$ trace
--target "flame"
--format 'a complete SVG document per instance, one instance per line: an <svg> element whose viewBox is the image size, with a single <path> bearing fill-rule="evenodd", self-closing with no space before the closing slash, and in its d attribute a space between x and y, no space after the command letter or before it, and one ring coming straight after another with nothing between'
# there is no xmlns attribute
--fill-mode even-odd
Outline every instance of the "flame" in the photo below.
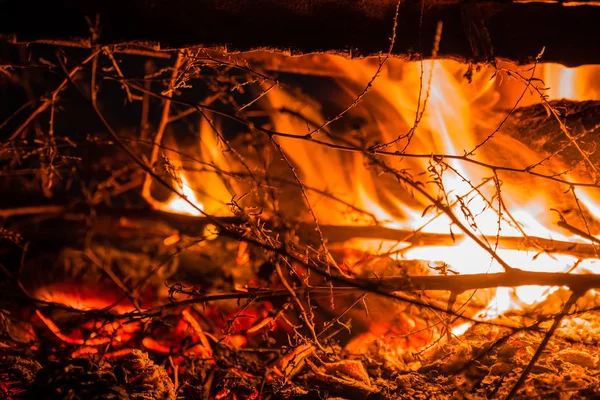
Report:
<svg viewBox="0 0 600 400"><path fill-rule="evenodd" d="M463 225L469 228L493 249L495 235L522 237L526 235L548 239L581 242L587 241L558 229L551 210L564 193L565 186L519 174L504 174L500 176L503 204L498 206L495 194L497 188L490 170L458 160L447 160L446 167L426 156L430 154L463 155L475 149L470 158L479 162L522 169L543 157L516 140L500 132L482 146L478 147L501 121L492 108L507 102L501 96L512 98L523 91L524 82L512 81L490 69L481 71L471 85L463 78L464 66L453 61L433 61L424 63L422 73L420 64L391 60L355 111L351 111L345 116L364 120L364 126L355 129L352 135L372 140L375 136L380 143L395 142L385 150L420 154L424 157L381 157L390 166L408 171L414 177L427 175L436 180L436 185L427 185L427 179L420 180L434 199L446 194L445 200ZM370 214L387 227L438 233L460 232L446 215L422 215L429 201L389 179L362 154L342 152L313 142L288 137L277 139L295 167L299 169L304 184L333 194ZM502 266L467 236L455 246L409 246L389 241L355 240L346 244L367 251L396 249L398 258L438 261L449 264L453 270L463 274L503 272ZM599 93L585 79L598 74L598 68L582 67L573 69L548 64L536 71L550 88L541 88L540 92L550 98L588 99L597 97ZM307 134L307 125L319 126L327 120L319 108L309 107L289 93L282 90L268 100L273 109L289 108L297 112L278 116L273 120L275 130L301 135ZM570 271L577 261L575 257L514 249L495 249L496 254L510 265L528 271L561 272ZM558 288L529 286L516 288L497 288L495 298L481 315L490 318L511 309L541 301ZM361 93L357 82L369 82L375 71L372 61L358 62L327 56L327 66L335 65L346 79L340 79L337 84L349 95L339 104L348 104ZM314 212L321 223L344 224L371 223L345 210L343 205L309 194ZM361 146L351 139L339 139L332 123L331 132L316 132L312 137L325 142ZM589 191L581 191L579 200L594 216L600 213ZM553 159L538 169L543 173L568 169ZM412 129L417 109L424 113L410 139L395 140ZM533 103L537 94L529 89L523 105ZM507 217L505 207L511 212L512 220ZM425 97L428 106L422 111ZM466 214L460 207L470 210Z"/></svg>
<svg viewBox="0 0 600 400"><path fill-rule="evenodd" d="M317 55L282 61L294 64L305 63L315 69L325 65L331 72L332 87L315 87L311 93L318 101L312 102L283 86L273 89L258 102L268 111L272 129L288 135L274 137L305 187L314 189L305 193L320 224L369 225L375 220L385 227L451 235L460 232L456 220L508 265L522 270L552 272L600 270L592 260L587 260L571 271L578 261L574 256L548 254L541 249L525 250L496 247L496 236L532 237L581 243L590 242L558 228L552 208L577 208L573 199L566 199L564 184L522 173L493 170L485 166L498 165L523 170L546 157L497 128L518 98L521 106L538 103L542 100L567 98L573 100L600 99L600 90L588 82L600 76L598 67L568 68L552 64L523 68L518 74L541 79L546 87L536 90L514 74L498 72L490 67L474 73L471 84L464 77L466 66L453 61L430 61L419 63L390 59L363 97L365 85L371 81L379 65L377 60L351 60L330 55ZM345 245L366 251L395 251L397 259L439 261L461 274L503 272L503 266L467 234L452 246L420 245L358 238ZM207 212L218 211L236 191L212 174L210 179L192 172L181 173L181 192L188 200ZM515 289L499 287L488 307L478 315L482 318L491 318L514 308L544 300L556 287L527 286ZM201 159L216 168L232 171L231 157L225 159L219 141L205 123L201 128ZM600 219L600 207L595 206L595 193L581 189L577 200L590 214ZM551 159L536 167L536 173L552 175L569 169L558 160ZM197 215L198 211L180 198L172 198L165 207L169 211ZM453 212L456 221L432 205L431 198ZM188 178L199 189L212 194L200 199L190 185ZM344 119L329 121L328 115L344 112ZM365 148L385 150L386 154L364 153ZM406 184L408 180L419 183L420 191ZM576 171L560 175L568 179L577 177ZM390 169L406 178L404 184ZM281 174L289 173L289 165L281 169ZM358 105L345 108L360 97ZM353 148L358 151L343 151L340 147ZM298 203L291 207L297 217ZM458 334L466 328L461 326L454 331ZM305 218L311 220L308 210Z"/></svg>
<svg viewBox="0 0 600 400"><path fill-rule="evenodd" d="M164 211L195 216L200 216L204 213L216 216L231 214L227 206L233 196L238 192L235 181L227 179L227 175L234 172L235 159L225 156L221 139L214 134L220 130L219 123L211 123L204 117L199 124L199 146L195 149L177 145L173 147L180 147L182 152L165 150L171 165L171 174L176 182L175 186L179 194L171 193L169 200L165 202L161 202L153 198L147 199L155 208ZM191 156L191 159L183 159L181 153ZM173 137L170 141L177 142ZM198 163L202 168L198 170Z"/></svg>
<svg viewBox="0 0 600 400"><path fill-rule="evenodd" d="M164 206L164 210L176 213L196 216L200 216L203 209L203 205L198 199L195 192L192 188L183 174L181 174L180 179L181 196L174 195L168 203Z"/></svg>
<svg viewBox="0 0 600 400"><path fill-rule="evenodd" d="M552 99L586 100L596 100L600 99L600 90L597 86L592 84L599 76L599 71L597 66L591 65L582 66L574 68L570 68L557 64L548 63L543 65L543 79L545 84L548 89L546 94Z"/></svg>

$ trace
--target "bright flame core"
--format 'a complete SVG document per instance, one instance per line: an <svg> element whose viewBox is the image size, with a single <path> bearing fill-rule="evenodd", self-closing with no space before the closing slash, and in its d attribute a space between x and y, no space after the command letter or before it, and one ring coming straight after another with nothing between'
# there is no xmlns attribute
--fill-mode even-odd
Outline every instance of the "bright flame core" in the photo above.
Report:
<svg viewBox="0 0 600 400"><path fill-rule="evenodd" d="M186 214L200 217L201 213L199 210L203 210L203 205L198 199L195 191L191 187L186 177L182 174L180 177L181 194L184 196L173 196L169 202L167 207L167 210L182 214Z"/></svg>
<svg viewBox="0 0 600 400"><path fill-rule="evenodd" d="M204 213L217 216L229 215L230 211L227 205L236 192L234 184L227 178L227 174L231 172L233 162L225 156L221 140L213 133L221 128L203 118L199 127L199 145L197 149L190 149L180 145L180 152L173 152L172 157L173 168L172 177L180 195L172 194L167 202L162 203L153 199L149 199L155 207L164 211L195 216L200 216ZM194 156L189 159L182 159L182 153ZM190 163L193 168L186 168Z"/></svg>

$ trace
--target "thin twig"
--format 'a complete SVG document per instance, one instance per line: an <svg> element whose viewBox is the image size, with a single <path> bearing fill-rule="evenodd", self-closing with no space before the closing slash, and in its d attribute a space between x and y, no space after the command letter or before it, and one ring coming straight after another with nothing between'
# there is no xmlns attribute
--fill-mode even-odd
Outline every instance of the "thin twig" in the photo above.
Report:
<svg viewBox="0 0 600 400"><path fill-rule="evenodd" d="M157 161L160 147L159 146L162 142L165 130L168 124L171 106L172 103L170 99L172 92L171 88L174 86L176 80L181 66L183 62L183 57L181 52L177 52L177 57L176 57L168 87L163 100L163 105L161 117L158 127L153 139L153 144L151 151L149 162L150 168L154 168L156 161ZM142 195L147 201L152 202L152 197L151 192L152 176L147 173L142 188Z"/></svg>

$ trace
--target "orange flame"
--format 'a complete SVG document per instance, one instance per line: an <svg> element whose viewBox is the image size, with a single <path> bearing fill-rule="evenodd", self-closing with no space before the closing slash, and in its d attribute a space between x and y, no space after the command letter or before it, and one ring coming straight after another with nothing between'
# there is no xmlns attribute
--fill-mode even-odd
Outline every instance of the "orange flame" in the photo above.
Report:
<svg viewBox="0 0 600 400"><path fill-rule="evenodd" d="M200 216L203 209L204 208L202 204L198 199L195 192L192 188L183 174L180 177L181 196L174 195L168 203L164 206L164 210L182 214L186 214L196 216Z"/></svg>
<svg viewBox="0 0 600 400"><path fill-rule="evenodd" d="M274 137L304 185L315 190L305 192L316 218L321 224L360 225L372 224L374 218L386 227L452 235L457 231L457 221L511 267L532 271L558 272L571 270L577 260L570 256L495 247L495 236L535 237L584 243L588 241L558 229L552 209L565 204L575 210L573 200L564 200L566 184L489 166L502 166L523 171L545 157L497 128L518 98L521 106L556 98L583 99L600 99L600 90L586 83L600 76L598 67L567 68L549 64L510 73L484 68L474 74L472 84L464 78L465 65L452 61L436 61L417 63L389 60L365 96L361 97L365 85L372 80L379 63L372 60L350 60L328 54L288 61L292 63L305 63L314 69L325 64L331 70L336 89L327 93L327 101L339 105L349 123L340 127L339 121L327 121L331 113L282 86L273 90L260 101L270 113L273 130L288 134ZM379 241L375 247L398 250L396 258L445 262L460 274L503 272L501 264L466 234L456 246L414 246L409 248L407 243ZM183 196L206 211L223 210L227 197L236 194L213 174L211 180L204 180L191 173L181 175ZM531 286L514 289L498 288L494 299L480 317L490 318L511 308L540 301L557 288ZM232 162L224 157L220 144L208 126L202 126L201 160L230 171ZM600 207L596 206L593 192L581 190L578 200L591 214L600 218ZM552 175L569 169L553 158L536 167L536 173ZM177 199L172 199L164 208L175 212L196 214ZM373 252L373 240L357 239L345 245ZM198 189L212 193L212 199L196 197L197 192L189 191L189 180ZM526 78L529 70L549 88L532 89L535 82ZM400 175L416 183L412 188L390 173L392 168ZM586 260L575 272L595 268L593 260ZM363 152L365 148L384 150L385 154ZM362 101L355 107L343 108L359 97ZM576 178L575 171L560 175L565 179ZM431 198L445 207L431 208ZM456 219L452 220L444 211L451 210Z"/></svg>
<svg viewBox="0 0 600 400"><path fill-rule="evenodd" d="M164 150L169 156L169 161L175 169L174 173L177 183L176 187L178 194L173 193L168 201L161 202L153 198L146 198L153 207L164 211L195 216L199 216L205 213L213 215L231 215L227 206L235 192L231 191L236 187L235 181L225 178L227 174L233 172L235 161L223 154L226 150L222 144L221 139L216 137L215 132L219 130L218 121L214 124L203 118L199 126L200 138L198 149L184 148L181 152L192 156L192 160L183 160L179 152ZM186 168L191 163L194 168ZM197 168L199 163L202 168Z"/></svg>

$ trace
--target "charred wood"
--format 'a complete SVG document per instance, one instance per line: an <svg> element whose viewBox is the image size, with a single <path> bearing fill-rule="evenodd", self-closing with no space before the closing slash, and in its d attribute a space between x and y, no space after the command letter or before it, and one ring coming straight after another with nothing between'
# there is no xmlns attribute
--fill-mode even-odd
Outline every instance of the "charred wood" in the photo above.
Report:
<svg viewBox="0 0 600 400"><path fill-rule="evenodd" d="M285 2L270 0L243 2L234 0L201 2L186 0L176 2L161 0L150 3L140 0L124 4L115 0L82 2L72 0L58 4L11 0L0 3L0 34L12 40L23 42L39 41L65 45L69 43L82 47L90 46L88 25L84 18L98 15L102 30L99 39L102 44L128 43L135 42L165 48L192 46L225 47L232 52L265 49L297 54L323 51L355 56L375 55L388 51L397 2L393 0L356 2L344 0ZM444 24L438 57L489 62L498 57L526 63L532 61L545 46L544 60L576 65L600 62L600 57L594 48L598 33L596 27L600 12L597 2L491 1L481 2L428 0L423 3L419 1L401 1L399 8L394 54L409 59L432 56L438 23Z"/></svg>
<svg viewBox="0 0 600 400"><path fill-rule="evenodd" d="M386 277L372 281L372 284L389 291L426 290L438 290L451 291L460 293L469 290L502 287L515 287L532 285L553 286L566 286L573 290L587 290L600 286L600 275L539 272L516 270L508 273L474 274L452 275L401 277Z"/></svg>
<svg viewBox="0 0 600 400"><path fill-rule="evenodd" d="M600 112L600 101L580 101L562 100L552 101L547 104L538 104L517 109L512 118L504 127L505 133L522 142L532 149L543 154L555 155L559 156L569 169L573 169L580 164L585 167L582 151L593 165L600 165ZM573 138L577 143L577 148L573 143ZM551 114L556 111L556 115Z"/></svg>
<svg viewBox="0 0 600 400"><path fill-rule="evenodd" d="M85 215L76 213L65 213L62 218L57 219L49 217L42 223L37 219L23 221L16 230L38 241L51 241L77 237L80 242L88 232L98 236L113 237L118 241L126 237L133 237L141 241L159 237L163 238L176 233L193 237L200 237L206 234L206 228L218 222L224 226L241 226L246 222L238 217L197 217L146 210L128 211L106 210L96 216L92 225L87 225ZM329 244L342 243L355 238L377 239L409 244L414 247L423 246L459 246L466 236L458 233L432 233L388 228L380 226L361 226L321 225L320 228ZM596 245L588 243L561 241L537 237L498 236L497 240L498 248L543 253L563 254L581 258L598 258L598 249ZM314 225L302 222L295 231L296 236L310 243L319 241L314 232ZM218 234L242 240L242 236L233 228L229 231L221 230ZM286 227L274 226L268 220L263 221L269 229L281 232L285 231ZM491 235L490 240L496 242L496 237Z"/></svg>

